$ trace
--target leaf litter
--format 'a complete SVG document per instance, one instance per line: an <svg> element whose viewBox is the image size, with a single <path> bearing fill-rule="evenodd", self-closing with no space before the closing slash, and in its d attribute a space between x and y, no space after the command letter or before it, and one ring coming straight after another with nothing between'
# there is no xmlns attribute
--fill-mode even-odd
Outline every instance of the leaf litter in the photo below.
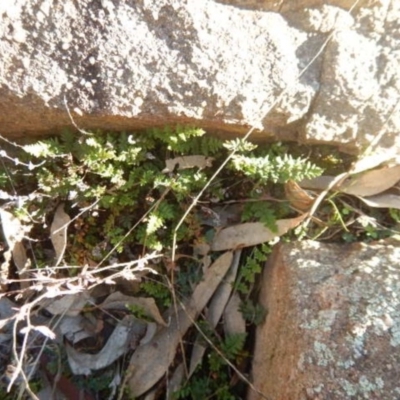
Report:
<svg viewBox="0 0 400 400"><path fill-rule="evenodd" d="M213 251L222 251L232 249L238 249L253 246L271 241L283 235L300 224L305 218L307 214L304 214L299 217L287 219L281 219L276 222L277 228L275 232L262 223L258 222L246 223L233 226L223 229L216 234L211 247Z"/></svg>
<svg viewBox="0 0 400 400"><path fill-rule="evenodd" d="M29 283L25 281L28 276L26 271L29 265L29 262L23 242L26 234L30 231L31 227L22 224L20 220L11 213L0 207L0 215L3 232L6 242L8 246L8 250L4 252L4 261L1 267L2 275L1 280L3 281L7 280L8 270L9 265L12 257L21 279L21 284L23 288L29 287Z"/></svg>
<svg viewBox="0 0 400 400"><path fill-rule="evenodd" d="M198 284L194 290L191 298L185 303L178 305L177 313L173 307L169 313L169 326L160 330L149 343L139 347L134 353L130 361L130 367L133 373L128 382L129 388L133 396L140 396L148 390L154 385L164 376L175 357L175 352L183 336L196 319L199 314L208 302L227 272L232 262L233 256L232 252L226 252L219 257L207 270L202 281Z"/></svg>
<svg viewBox="0 0 400 400"><path fill-rule="evenodd" d="M242 251L237 249L234 253L232 262L230 267L223 282L219 285L211 299L206 314L206 319L212 328L215 328L220 320L223 314L229 299L233 290L233 286L236 279L237 273L239 266L240 258ZM189 378L193 373L194 371L201 362L207 347L200 343L200 338L197 338L193 346L190 360L189 373Z"/></svg>
<svg viewBox="0 0 400 400"><path fill-rule="evenodd" d="M386 155L362 159L330 189L331 184L337 177L324 176L300 182L288 181L284 186L287 202L301 214L294 218L277 219L275 231L260 222L237 223L243 210L243 205L216 205L202 206L202 212L198 214L203 226L211 226L216 232L209 244L199 243L195 255L203 258L203 280L195 285L192 294L182 301L177 302L162 313L152 297L132 296L117 290L101 299L91 296L89 286L105 282L116 286L115 278L96 279L90 265L85 266L72 285L70 280L66 285L71 293L64 290L60 294L58 285L46 287L46 293L38 285L34 287L43 299L35 304L58 319L58 325L51 322L23 327L18 331L27 336L36 331L47 339L61 342L67 338L65 349L71 371L77 375L88 375L108 367L123 355L132 354L125 382L133 395L139 396L147 392L148 396L155 396L157 383L165 376L179 353L178 349L186 333L203 311L210 327L216 327L222 320L225 336L246 332L246 323L239 309L241 298L232 289L240 263L241 249L273 241L300 225L308 216L319 192L328 189L356 197L371 207L387 207L400 209L399 196L394 192L388 192L400 180L400 166L381 166L388 161ZM32 227L25 225L7 211L1 209L0 214L5 239L9 250L3 266L3 277L6 282L11 258L22 277L39 276L44 272L35 272L36 275L24 275L30 261L24 247L23 240ZM56 254L55 267L60 271L68 244L68 227L72 220L64 210L65 203L60 203L57 208L50 229L50 239ZM192 347L192 357L188 372L184 361L174 366L175 373L167 380L172 393L192 373L203 357L206 347L196 341ZM200 156L183 156L167 160L164 172L193 168L201 169L212 166L213 158ZM3 326L7 327L22 314L22 308L16 303L13 312L0 317ZM96 354L86 352L85 340L103 337L104 343L96 348ZM125 274L119 273L117 278L141 280L127 263ZM112 334L105 337L104 314L114 319ZM225 252L211 264L215 252ZM121 376L116 373L115 378L117 387L121 382ZM4 344L11 339L10 334L6 332ZM97 311L102 313L103 317L97 316Z"/></svg>
<svg viewBox="0 0 400 400"><path fill-rule="evenodd" d="M64 204L62 203L57 207L51 227L51 233L50 237L56 254L56 265L59 265L63 258L64 253L67 245L67 233L68 225L71 220L70 216L64 211Z"/></svg>

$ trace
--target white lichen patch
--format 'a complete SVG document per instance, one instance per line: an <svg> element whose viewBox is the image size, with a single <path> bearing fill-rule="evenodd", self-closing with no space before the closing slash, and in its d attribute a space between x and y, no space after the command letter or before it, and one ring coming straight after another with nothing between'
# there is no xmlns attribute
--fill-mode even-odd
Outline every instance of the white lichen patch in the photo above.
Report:
<svg viewBox="0 0 400 400"><path fill-rule="evenodd" d="M300 343L307 343L301 350L297 365L298 370L316 376L314 385L309 390L316 394L315 388L320 382L329 383L331 392L338 398L347 398L368 399L383 391L390 394L385 397L372 397L386 399L398 398L396 392L400 385L392 379L393 373L398 367L400 360L398 349L400 342L400 252L382 245L355 245L345 252L336 245L319 246L317 250L307 242L295 246L296 250L285 256L285 263L290 266L291 294L298 307L297 311ZM392 347L393 351L387 351Z"/></svg>
<svg viewBox="0 0 400 400"><path fill-rule="evenodd" d="M327 366L327 365L335 360L333 353L327 345L321 342L315 341L314 344L314 348L316 359L317 364L320 366Z"/></svg>
<svg viewBox="0 0 400 400"><path fill-rule="evenodd" d="M360 396L356 398L365 399L370 399L370 393L375 392L384 388L384 380L380 377L375 377L372 381L368 379L365 375L362 375L356 383L343 379L339 379L339 383L344 390L347 396Z"/></svg>
<svg viewBox="0 0 400 400"><path fill-rule="evenodd" d="M337 310L322 310L318 312L318 318L312 319L301 324L300 327L304 329L309 329L314 330L318 329L324 332L328 332L332 329L332 325L334 324L337 312Z"/></svg>

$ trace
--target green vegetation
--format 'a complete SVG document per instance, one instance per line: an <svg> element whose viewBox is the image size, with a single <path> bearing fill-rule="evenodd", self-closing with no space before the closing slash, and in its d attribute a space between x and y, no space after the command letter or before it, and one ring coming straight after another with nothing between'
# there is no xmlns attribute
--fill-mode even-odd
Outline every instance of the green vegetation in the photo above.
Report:
<svg viewBox="0 0 400 400"><path fill-rule="evenodd" d="M215 206L239 205L239 222L261 222L273 232L278 232L277 220L299 216L297 212L286 199L284 185L289 181L297 182L318 176L325 170L331 173L344 172L351 161L329 148L310 148L279 143L259 145L238 140L224 141L205 135L201 129L186 127L152 129L144 134L130 133L95 133L78 136L70 132L26 145L4 146L1 152L2 167L0 171L1 195L5 205L20 221L31 227L30 258L34 269L53 268L54 256L49 249L49 224L59 203L65 203L65 210L72 220L68 228L68 237L64 260L65 270L53 273L58 277L74 277L77 273L76 266L97 265L111 258L115 264L160 252L160 260L153 267L159 275L145 275L141 278L138 294L154 298L161 312L173 305L175 296L181 299L190 297L193 288L202 278L201 259L193 256L193 247L210 242L215 232L223 227L217 222L223 213L215 210ZM369 211L370 219L359 219L366 207L356 199L344 194L334 193L322 204L307 230L300 230L296 233L302 237L344 241L373 240L392 234L390 227L399 224L399 210ZM180 399L214 399L223 400L243 398L243 384L232 384L233 372L228 362L238 366L245 365L250 353L245 335L224 336L221 324L214 329L208 328L207 333L218 352L211 348L193 376L175 395ZM243 300L240 308L250 331L264 320L266 312L254 299L258 289L255 284L271 251L270 244L262 244L243 251L239 272L233 288ZM177 260L171 260L172 246L175 229L188 209L192 207L194 199L232 151L236 152L227 165L211 183L200 200L184 220L177 232ZM99 376L93 375L92 387L107 390ZM139 307L131 307L130 311L146 321L149 317ZM299 238L293 230L283 240ZM189 166L187 156L198 156ZM201 318L197 323L202 326L207 323ZM192 330L187 337L195 335Z"/></svg>

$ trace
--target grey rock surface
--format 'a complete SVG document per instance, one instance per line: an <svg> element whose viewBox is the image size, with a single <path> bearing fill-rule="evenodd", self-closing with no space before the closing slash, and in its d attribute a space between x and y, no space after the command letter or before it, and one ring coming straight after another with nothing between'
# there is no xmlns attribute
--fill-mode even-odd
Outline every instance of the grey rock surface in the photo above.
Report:
<svg viewBox="0 0 400 400"><path fill-rule="evenodd" d="M351 399L391 400L400 398L400 384L398 378L400 371L400 243L392 244L385 242L367 245L359 243L349 245L337 244L328 244L306 241L278 246L264 271L260 301L268 311L265 323L258 328L252 374L254 385L270 399L289 399L293 400L322 399L340 400ZM262 399L256 392L249 392L248 400Z"/></svg>
<svg viewBox="0 0 400 400"><path fill-rule="evenodd" d="M396 134L400 126L400 112L396 111L390 121L385 123L399 98L400 84L399 71L400 1L360 0L350 13L353 2L341 0L327 2L314 0L296 2L185 0L92 1L11 0L0 3L0 133L16 137L53 132L72 124L67 112L67 107L80 127L120 130L189 123L206 128L210 131L243 134L252 126L258 128L254 136L342 145L348 151L364 148L384 126L383 147L396 146L399 140Z"/></svg>

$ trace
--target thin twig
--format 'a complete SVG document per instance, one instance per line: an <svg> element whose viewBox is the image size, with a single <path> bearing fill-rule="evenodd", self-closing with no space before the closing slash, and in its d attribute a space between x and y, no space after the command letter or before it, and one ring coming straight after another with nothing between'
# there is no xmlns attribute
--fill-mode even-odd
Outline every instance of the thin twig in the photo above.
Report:
<svg viewBox="0 0 400 400"><path fill-rule="evenodd" d="M71 122L72 122L73 126L81 133L85 135L92 135L91 133L80 128L79 127L74 120L71 113L70 112L67 102L65 94L64 95L64 104Z"/></svg>

